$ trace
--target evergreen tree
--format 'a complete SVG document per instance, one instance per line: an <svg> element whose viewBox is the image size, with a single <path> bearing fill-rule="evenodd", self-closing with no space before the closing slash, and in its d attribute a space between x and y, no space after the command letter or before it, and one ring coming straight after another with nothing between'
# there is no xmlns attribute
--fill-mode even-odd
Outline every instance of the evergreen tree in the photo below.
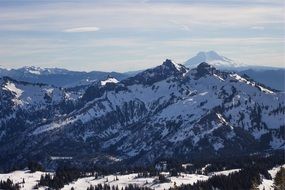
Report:
<svg viewBox="0 0 285 190"><path fill-rule="evenodd" d="M43 167L42 166L42 165L35 161L30 161L28 164L28 168L32 173L38 171L44 171Z"/></svg>
<svg viewBox="0 0 285 190"><path fill-rule="evenodd" d="M13 181L12 182L9 178L5 181L2 181L1 179L0 184L0 189L3 190L1 189L6 190L19 190L20 188L21 187L17 184L14 184Z"/></svg>
<svg viewBox="0 0 285 190"><path fill-rule="evenodd" d="M277 190L284 190L285 188L285 168L281 167L279 171L276 174L274 181L274 189Z"/></svg>

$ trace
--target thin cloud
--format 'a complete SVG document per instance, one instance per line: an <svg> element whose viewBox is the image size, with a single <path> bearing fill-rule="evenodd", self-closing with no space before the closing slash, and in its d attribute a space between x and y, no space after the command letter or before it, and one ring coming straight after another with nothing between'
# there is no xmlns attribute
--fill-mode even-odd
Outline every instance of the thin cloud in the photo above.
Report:
<svg viewBox="0 0 285 190"><path fill-rule="evenodd" d="M64 32L72 33L76 33L89 32L96 32L101 29L97 27L76 27L78 28L73 28L65 29Z"/></svg>
<svg viewBox="0 0 285 190"><path fill-rule="evenodd" d="M85 27L73 28L77 26L90 26L94 23L107 30L117 31L119 29L123 29L127 30L132 29L157 29L162 30L171 28L174 25L169 24L168 20L174 20L181 26L188 26L192 29L200 26L217 29L233 27L237 28L241 27L262 26L266 27L273 24L280 25L284 24L284 7L280 6L257 4L250 6L246 6L242 4L238 6L220 5L207 4L203 5L187 3L187 4L148 3L140 4L131 3L127 4L107 4L85 3L73 5L66 3L52 3L45 6L45 10L38 8L38 4L28 7L15 7L11 9L0 8L1 12L0 19L0 31L20 31L25 30L38 31L40 25L40 29L44 31L61 31L63 30L73 32L88 32L90 27ZM92 28L90 32L94 32ZM96 27L93 27L97 32Z"/></svg>
<svg viewBox="0 0 285 190"><path fill-rule="evenodd" d="M254 30L264 30L264 27L262 26L252 26L251 29Z"/></svg>

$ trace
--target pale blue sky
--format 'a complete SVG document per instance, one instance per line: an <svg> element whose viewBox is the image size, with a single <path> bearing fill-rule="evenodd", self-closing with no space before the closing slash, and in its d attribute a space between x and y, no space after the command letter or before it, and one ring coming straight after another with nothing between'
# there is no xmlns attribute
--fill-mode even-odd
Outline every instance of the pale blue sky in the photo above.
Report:
<svg viewBox="0 0 285 190"><path fill-rule="evenodd" d="M285 62L284 57L285 52L284 39L285 27L284 0L249 0L232 0L183 1L179 0L165 1L160 0L100 1L62 1L52 0L46 1L34 0L0 0L0 67L13 68L32 65L43 67L60 67L75 70L82 70L125 71L142 69L159 65L165 58L170 58L179 63L183 62L200 51L214 50L225 56L246 64L284 67Z"/></svg>

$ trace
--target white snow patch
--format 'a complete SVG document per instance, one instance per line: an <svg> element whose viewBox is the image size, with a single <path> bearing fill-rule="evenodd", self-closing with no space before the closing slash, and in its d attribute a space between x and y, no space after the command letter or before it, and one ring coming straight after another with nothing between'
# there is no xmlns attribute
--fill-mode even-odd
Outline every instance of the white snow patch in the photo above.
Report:
<svg viewBox="0 0 285 190"><path fill-rule="evenodd" d="M72 157L65 157L55 156L51 156L51 160L70 160L74 158Z"/></svg>
<svg viewBox="0 0 285 190"><path fill-rule="evenodd" d="M4 89L8 90L14 93L16 98L13 99L13 102L17 105L21 105L23 104L21 100L19 99L23 92L24 91L16 87L14 83L11 83L9 80L6 85L5 84Z"/></svg>
<svg viewBox="0 0 285 190"><path fill-rule="evenodd" d="M112 78L109 78L103 81L101 81L101 85L103 86L107 84L108 83L118 83L119 82L116 78L110 77Z"/></svg>
<svg viewBox="0 0 285 190"><path fill-rule="evenodd" d="M230 174L236 172L238 172L242 169L230 169L232 170L227 170L221 171L210 173L211 176L216 175L224 175L228 176Z"/></svg>
<svg viewBox="0 0 285 190"><path fill-rule="evenodd" d="M39 127L33 131L32 135L38 135L47 131L53 130L59 128L68 124L70 124L74 122L76 120L66 120L60 123L58 123L54 122L49 124L43 125Z"/></svg>
<svg viewBox="0 0 285 190"><path fill-rule="evenodd" d="M274 94L274 92L261 86L257 86L262 90L260 91L271 94Z"/></svg>
<svg viewBox="0 0 285 190"><path fill-rule="evenodd" d="M28 70L28 72L32 74L39 75L41 74L41 72L37 70Z"/></svg>

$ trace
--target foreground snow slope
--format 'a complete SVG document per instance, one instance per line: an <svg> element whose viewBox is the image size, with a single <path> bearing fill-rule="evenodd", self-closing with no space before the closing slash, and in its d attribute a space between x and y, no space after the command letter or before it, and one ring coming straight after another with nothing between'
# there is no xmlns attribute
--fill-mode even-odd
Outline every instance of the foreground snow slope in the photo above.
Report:
<svg viewBox="0 0 285 190"><path fill-rule="evenodd" d="M138 174L136 173L125 175L110 175L97 179L93 177L84 177L77 180L67 185L66 185L61 189L66 190L70 190L72 187L77 190L82 190L87 189L90 185L107 184L111 186L118 186L120 189L131 184L135 184L141 186L149 187L158 190L169 189L170 187L174 187L174 183L178 186L185 184L193 184L199 180L208 180L211 176L218 175L228 175L234 172L239 172L239 169L233 169L229 170L214 172L208 175L188 174L183 173L176 177L167 177L172 181L165 183L161 183L158 181L158 177L146 177L137 178ZM47 174L53 175L53 172L36 172L32 173L28 170L20 170L9 173L0 174L0 180L6 181L8 179L12 180L14 183L18 183L23 190L32 190L39 181L41 176ZM262 184L258 185L260 190L273 190L273 183L276 173L280 170L281 166L276 167L268 171L272 175L272 180L263 179ZM164 175L168 176L169 174L164 171ZM38 189L45 189L43 186ZM117 178L119 180L114 180ZM285 165L282 166L285 167Z"/></svg>
<svg viewBox="0 0 285 190"><path fill-rule="evenodd" d="M237 170L229 170L212 173L210 176L205 175L191 174L185 174L183 172L180 176L174 177L168 177L171 181L167 183L161 183L157 181L158 177L137 178L138 174L136 173L125 175L109 175L104 177L100 179L96 179L93 177L87 177L81 178L69 184L64 186L63 190L70 190L72 187L77 190L83 190L87 189L90 185L105 184L117 186L121 189L121 188L129 185L130 184L136 184L142 186L149 187L158 190L169 189L170 187L174 187L174 182L178 186L185 184L192 184L200 180L206 180L213 175L228 175L233 172L237 172L240 170L236 169ZM39 172L31 173L28 169L23 171L16 171L6 174L0 174L0 180L7 180L8 178L14 182L20 184L21 189L26 190L32 190L35 185L39 182L41 175L47 174L44 172ZM43 186L39 189L45 189ZM54 173L48 173L52 175ZM24 179L25 183L22 183ZM115 180L117 176L117 180Z"/></svg>
<svg viewBox="0 0 285 190"><path fill-rule="evenodd" d="M29 170L20 170L5 174L0 174L0 181L5 181L8 179L12 180L14 184L18 183L23 190L32 190L36 184L37 184L40 179L41 175L49 174L46 172L39 172L39 171L32 173L31 174ZM54 174L52 173L48 173L52 175ZM42 188L40 189L45 189L43 188ZM24 180L24 184L23 182Z"/></svg>

